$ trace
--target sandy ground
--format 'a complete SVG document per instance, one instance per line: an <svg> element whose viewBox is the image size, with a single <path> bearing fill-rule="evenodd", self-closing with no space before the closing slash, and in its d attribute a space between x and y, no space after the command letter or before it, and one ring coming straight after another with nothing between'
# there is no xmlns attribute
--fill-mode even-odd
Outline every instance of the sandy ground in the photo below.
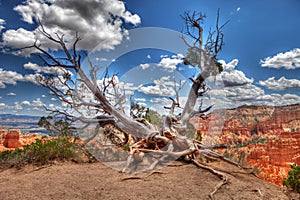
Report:
<svg viewBox="0 0 300 200"><path fill-rule="evenodd" d="M100 163L86 164L67 163L58 163L54 165L45 167L27 166L20 170L12 169L2 170L0 173L0 200L27 199L33 200L54 199L70 200L77 199L160 199L209 199L208 195L219 181L218 177L205 170L198 168L192 164L187 164L179 162L175 162L170 166L155 171L155 173L131 174L121 173L111 169ZM281 188L263 181L252 175L246 174L237 168L222 162L212 163L216 168L227 172L230 181L218 191L214 196L216 200L234 199L235 200L247 199L256 200L280 200L291 199L300 200L299 194L287 195Z"/></svg>

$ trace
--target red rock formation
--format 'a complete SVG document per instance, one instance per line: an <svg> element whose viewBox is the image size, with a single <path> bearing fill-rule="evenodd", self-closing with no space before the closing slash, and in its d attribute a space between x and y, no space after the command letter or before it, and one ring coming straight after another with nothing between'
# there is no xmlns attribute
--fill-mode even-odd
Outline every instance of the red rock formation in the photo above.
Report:
<svg viewBox="0 0 300 200"><path fill-rule="evenodd" d="M3 142L3 146L7 148L18 148L22 146L20 140L20 130L10 130L9 132L4 135Z"/></svg>
<svg viewBox="0 0 300 200"><path fill-rule="evenodd" d="M31 143L35 142L37 138L41 138L35 134L25 135L21 135L21 134L20 130L9 130L1 129L0 127L0 153L6 150L12 150L16 148L21 148L25 145L31 144Z"/></svg>
<svg viewBox="0 0 300 200"><path fill-rule="evenodd" d="M202 133L204 137L204 143L224 143L232 147L227 149L226 154L231 156L235 159L240 161L244 160L245 164L255 167L260 171L259 176L268 181L280 185L282 184L282 178L287 177L287 173L290 169L290 164L294 163L300 165L300 104L294 105L277 107L263 106L243 106L236 109L227 110L222 112L218 111L208 115L208 120L194 119L191 120L198 132ZM216 131L221 127L222 131ZM224 122L221 126L219 121Z"/></svg>

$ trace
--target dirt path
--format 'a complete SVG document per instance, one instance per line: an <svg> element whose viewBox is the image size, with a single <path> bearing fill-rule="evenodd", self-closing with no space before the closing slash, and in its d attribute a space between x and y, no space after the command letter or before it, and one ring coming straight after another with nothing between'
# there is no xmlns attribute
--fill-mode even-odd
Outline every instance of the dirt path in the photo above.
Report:
<svg viewBox="0 0 300 200"><path fill-rule="evenodd" d="M43 168L39 168L32 166L28 166L20 170L11 169L0 172L0 200L27 199L33 200L54 199L72 200L76 199L173 199L209 199L208 196L218 182L218 178L210 173L191 164L183 164L179 162L174 162L173 165L159 170L155 173L148 173L135 175L131 174L124 174L106 167L102 163L86 164L62 163ZM281 188L265 182L249 174L236 173L239 169L222 162L214 163L214 166L224 171L232 171L229 175L229 183L221 188L215 195L215 199L221 200L230 199L238 200L243 199L256 200L254 199L277 200L291 199L285 194Z"/></svg>

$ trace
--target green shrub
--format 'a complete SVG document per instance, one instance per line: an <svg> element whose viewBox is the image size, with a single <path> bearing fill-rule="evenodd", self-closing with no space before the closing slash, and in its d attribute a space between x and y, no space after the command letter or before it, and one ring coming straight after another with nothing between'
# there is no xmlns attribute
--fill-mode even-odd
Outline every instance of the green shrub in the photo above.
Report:
<svg viewBox="0 0 300 200"><path fill-rule="evenodd" d="M24 146L24 151L26 155L27 162L30 163L42 164L46 164L55 160L66 160L73 157L74 156L73 149L74 143L68 141L67 139L58 137L60 138L58 138L54 140L43 140L37 139L36 142L29 145Z"/></svg>
<svg viewBox="0 0 300 200"><path fill-rule="evenodd" d="M22 150L18 148L13 151L5 151L0 154L0 163L3 166L7 166L11 167L14 166L19 167L23 165L28 163L37 165L41 165L53 163L54 159L60 161L74 159L84 153L82 147L71 142L65 138L60 137L53 140L42 140L38 139L33 143L29 145L24 146Z"/></svg>
<svg viewBox="0 0 300 200"><path fill-rule="evenodd" d="M284 178L283 181L283 185L291 188L297 192L300 193L300 166L295 165L291 165L292 171L291 169L288 173L288 178Z"/></svg>

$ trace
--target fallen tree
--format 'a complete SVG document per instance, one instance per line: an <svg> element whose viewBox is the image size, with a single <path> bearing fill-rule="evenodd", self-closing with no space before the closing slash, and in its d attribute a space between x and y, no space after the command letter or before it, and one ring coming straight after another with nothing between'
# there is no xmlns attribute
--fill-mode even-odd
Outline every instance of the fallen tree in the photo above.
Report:
<svg viewBox="0 0 300 200"><path fill-rule="evenodd" d="M126 115L124 104L125 95L119 87L116 75L110 76L107 69L100 83L96 73L97 69L89 59L90 71L88 73L82 69L82 57L90 58L83 52L75 48L82 38L76 35L76 39L71 46L67 45L63 35L50 35L40 22L40 32L49 40L62 49L63 57L57 57L42 47L37 41L31 46L25 48L34 48L39 52L38 56L42 59L46 66L60 68L60 76L39 76L37 80L61 101L68 106L69 110L59 109L51 110L53 114L62 115L69 121L77 125L77 130L82 130L93 125L93 134L83 137L83 145L88 145L102 134L113 145L121 149L125 149L130 153L122 172L131 172L137 169L143 160L148 160L147 170L151 170L163 163L180 158L193 163L200 167L208 170L219 177L221 181L214 189L210 196L213 198L213 194L224 184L226 184L228 179L226 175L200 163L198 159L200 157L220 159L238 166L240 165L224 157L213 149L217 146L202 145L201 141L186 136L190 118L196 116L205 118L205 113L209 111L213 106L196 108L196 103L209 89L205 83L206 79L222 72L222 65L217 62L217 56L223 45L223 36L222 29L227 22L223 25L219 25L219 10L216 21L215 30L208 32L208 36L204 42L202 25L205 15L194 12L186 12L183 16L186 34L194 40L191 45L184 36L182 38L188 46L187 54L183 61L185 65L191 65L200 69L199 74L189 80L192 82L185 105L180 105L179 95L182 85L174 83L175 97L170 97L170 105L166 105L165 109L169 110L169 114L163 117L161 128L151 123L144 117L140 116L148 110L135 103L131 102L130 115ZM179 115L174 112L177 108L183 109ZM92 99L85 96L87 92L92 95ZM88 116L82 113L89 112ZM76 80L72 74L76 74Z"/></svg>

